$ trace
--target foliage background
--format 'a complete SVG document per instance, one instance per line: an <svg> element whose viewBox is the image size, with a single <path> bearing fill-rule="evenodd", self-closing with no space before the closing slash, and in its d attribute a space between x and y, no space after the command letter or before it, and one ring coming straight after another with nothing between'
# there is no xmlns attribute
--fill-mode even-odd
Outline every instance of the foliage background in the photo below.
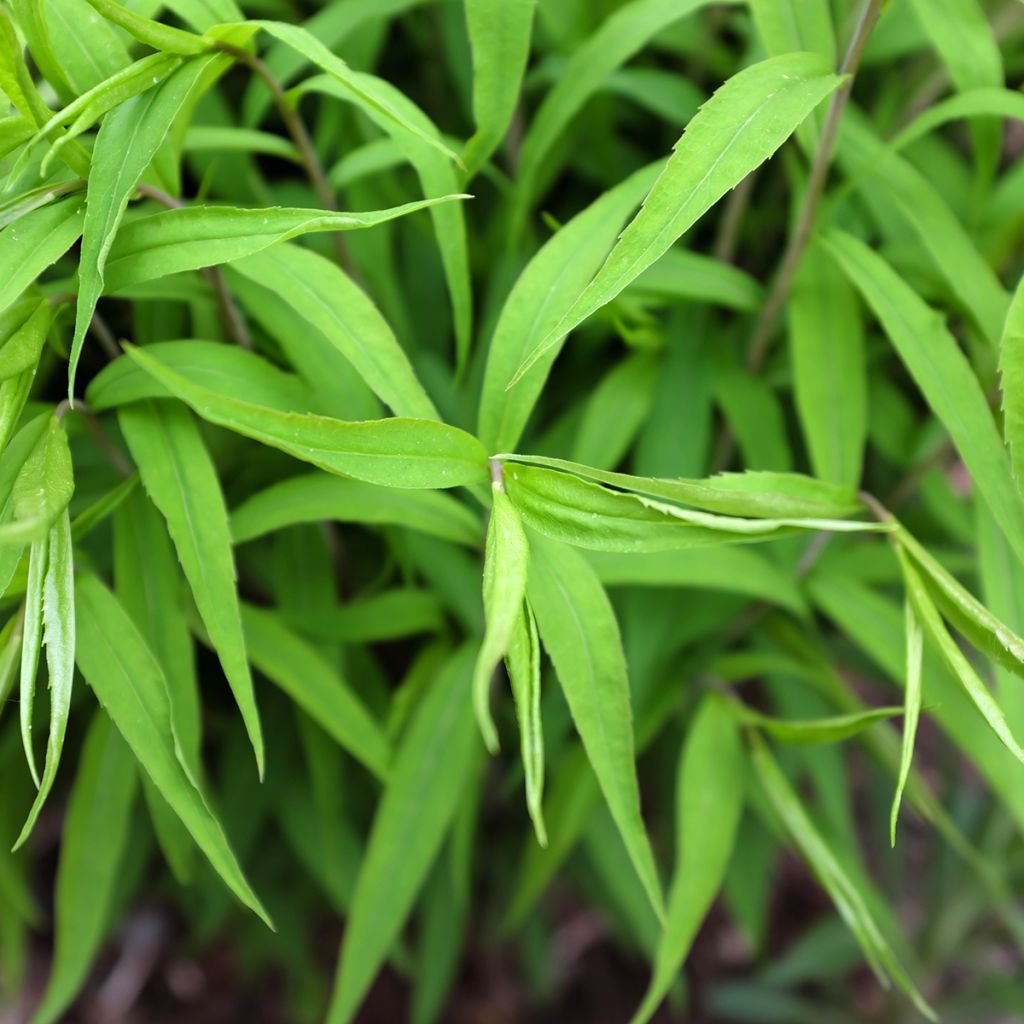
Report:
<svg viewBox="0 0 1024 1024"><path fill-rule="evenodd" d="M310 1021L495 1021L859 1021L1024 1019L1020 918L1024 640L1024 505L1018 488L1024 385L1024 7L1016 0L749 0L333 0L323 5L231 0L13 0L0 11L0 148L5 178L0 214L0 1020ZM895 848L894 789L905 793Z"/></svg>

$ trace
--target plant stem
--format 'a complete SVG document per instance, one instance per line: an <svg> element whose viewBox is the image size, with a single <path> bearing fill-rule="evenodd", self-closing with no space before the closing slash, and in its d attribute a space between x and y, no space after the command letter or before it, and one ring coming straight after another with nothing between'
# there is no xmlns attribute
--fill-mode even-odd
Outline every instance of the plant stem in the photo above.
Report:
<svg viewBox="0 0 1024 1024"><path fill-rule="evenodd" d="M264 61L255 55L226 43L218 43L216 47L245 65L265 83L282 120L298 151L302 165L322 207L327 210L336 211L337 206L335 198L305 124L298 112L289 102L282 85ZM352 269L349 254L339 233L331 232L330 237L337 261L350 274Z"/></svg>
<svg viewBox="0 0 1024 1024"><path fill-rule="evenodd" d="M789 294L795 273L814 226L815 216L823 194L840 123L851 92L854 77L872 30L878 18L882 0L866 0L863 7L848 48L838 72L848 78L833 95L824 120L821 137L813 160L796 226L789 240L767 300L762 308L747 349L746 366L751 373L756 373L764 363L776 320Z"/></svg>
<svg viewBox="0 0 1024 1024"><path fill-rule="evenodd" d="M211 266L204 268L203 272L214 293L218 308L218 313L225 331L241 348L251 351L253 347L248 328L228 287L220 268ZM140 183L136 189L139 195L149 198L169 209L180 209L185 206L182 202L157 187Z"/></svg>

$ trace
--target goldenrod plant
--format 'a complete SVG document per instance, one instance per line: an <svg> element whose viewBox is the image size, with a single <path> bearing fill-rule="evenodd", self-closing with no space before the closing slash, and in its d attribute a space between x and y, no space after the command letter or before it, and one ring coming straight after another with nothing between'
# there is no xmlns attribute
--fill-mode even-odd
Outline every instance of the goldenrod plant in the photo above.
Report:
<svg viewBox="0 0 1024 1024"><path fill-rule="evenodd" d="M347 0L9 0L0 11L0 540L0 999L5 1022L115 1019L163 1020L146 1002L166 959L226 948L237 980L234 1007L217 1018L179 992L171 1020L240 1020L254 990L279 1021L821 1022L1024 1019L1024 678L1024 5L1015 0ZM164 921L161 944L116 1012L102 981L142 912ZM583 918L613 966L570 985L570 923ZM514 998L472 983L473 964L501 962Z"/></svg>

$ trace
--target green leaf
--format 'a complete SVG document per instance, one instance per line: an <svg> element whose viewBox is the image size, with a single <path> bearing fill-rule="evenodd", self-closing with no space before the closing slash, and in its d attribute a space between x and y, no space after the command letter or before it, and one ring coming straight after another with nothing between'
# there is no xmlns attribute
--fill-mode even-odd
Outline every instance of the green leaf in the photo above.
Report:
<svg viewBox="0 0 1024 1024"><path fill-rule="evenodd" d="M287 479L253 495L231 513L231 531L235 544L244 543L293 524L331 521L400 526L420 531L472 548L478 548L482 531L480 519L464 505L444 493L397 490L317 472Z"/></svg>
<svg viewBox="0 0 1024 1024"><path fill-rule="evenodd" d="M210 49L210 42L189 32L165 25L142 16L112 0L88 0L89 4L104 18L123 29L136 39L155 49L171 53L186 55L202 54Z"/></svg>
<svg viewBox="0 0 1024 1024"><path fill-rule="evenodd" d="M93 717L74 779L65 819L57 874L55 900L55 946L52 970L44 997L32 1020L33 1024L51 1024L60 1018L87 978L88 971L109 927L123 856L127 846L138 777L131 752L104 712L97 712Z"/></svg>
<svg viewBox="0 0 1024 1024"><path fill-rule="evenodd" d="M529 56L532 24L537 0L466 0L466 17L473 58L473 108L476 132L467 143L463 158L469 175L473 175L495 150L505 135L513 115Z"/></svg>
<svg viewBox="0 0 1024 1024"><path fill-rule="evenodd" d="M327 1017L328 1024L344 1024L352 1020L372 980L400 932L454 816L467 773L478 748L471 707L472 649L466 646L453 657L434 680L406 732L376 812L348 918L333 995Z"/></svg>
<svg viewBox="0 0 1024 1024"><path fill-rule="evenodd" d="M411 99L384 79L364 73L352 73L352 78L360 90L376 102L363 106L364 111L382 130L386 131L415 170L425 197L442 196L459 192L461 183L450 160L450 154L433 122ZM432 206L430 213L450 296L455 329L456 369L461 371L468 356L472 329L472 300L467 237L463 203ZM308 80L293 92L296 96L313 90L348 99L347 91L332 79L318 76ZM385 109L396 112L401 121L382 113Z"/></svg>
<svg viewBox="0 0 1024 1024"><path fill-rule="evenodd" d="M543 813L543 797L545 752L541 715L541 647L534 612L525 596L514 625L510 642L505 655L505 663L513 696L520 733L520 747L525 783L527 808L539 843L543 847L547 847L547 834Z"/></svg>
<svg viewBox="0 0 1024 1024"><path fill-rule="evenodd" d="M126 351L130 358L208 421L255 439L328 471L387 486L409 488L444 488L487 481L486 452L474 438L457 428L431 421L399 418L353 423L320 416L286 413L247 403L198 385L141 349L131 348Z"/></svg>
<svg viewBox="0 0 1024 1024"><path fill-rule="evenodd" d="M459 158L433 133L424 129L415 119L408 117L408 112L399 110L390 98L370 85L374 77L353 71L350 67L304 27L279 21L261 20L252 23L282 42L323 71L345 91L351 101L364 108L368 115L382 117L404 134L413 136L457 163Z"/></svg>
<svg viewBox="0 0 1024 1024"><path fill-rule="evenodd" d="M966 657L950 635L917 571L907 558L903 558L902 566L907 593L925 634L938 649L943 659L969 699L1004 746L1020 761L1024 764L1024 752L1013 735L998 704Z"/></svg>
<svg viewBox="0 0 1024 1024"><path fill-rule="evenodd" d="M668 26L707 5L708 0L634 0L617 10L605 20L589 39L575 47L555 86L548 94L532 118L524 140L517 170L517 186L521 208L525 210L532 199L548 156L586 102L614 70L626 62L656 35Z"/></svg>
<svg viewBox="0 0 1024 1024"><path fill-rule="evenodd" d="M904 716L899 773L890 815L890 834L891 846L895 848L896 828L902 796L911 772L916 734L921 708L923 642L923 632L915 614L912 602L908 598L905 602L906 666L906 675L904 699ZM901 559L905 558L901 549L897 549Z"/></svg>
<svg viewBox="0 0 1024 1024"><path fill-rule="evenodd" d="M797 795L775 761L764 741L755 734L751 737L752 760L760 782L773 809L793 841L831 898L844 921L853 933L873 970L883 980L887 973L910 998L919 1012L931 1020L938 1020L936 1014L923 998L901 965L879 929L863 897L802 806Z"/></svg>
<svg viewBox="0 0 1024 1024"><path fill-rule="evenodd" d="M249 656L254 666L285 692L342 747L364 764L378 777L386 778L392 753L380 726L350 687L318 652L283 625L277 613L243 604L242 617Z"/></svg>
<svg viewBox="0 0 1024 1024"><path fill-rule="evenodd" d="M51 416L46 429L38 439L17 473L11 493L13 520L0 525L0 545L9 544L21 545L44 539L57 518L69 503L74 490L74 481L67 439L62 426L55 416Z"/></svg>
<svg viewBox="0 0 1024 1024"><path fill-rule="evenodd" d="M1024 676L1024 640L994 615L972 595L907 531L901 527L897 533L900 549L912 559L933 599L945 618L976 647L986 656L1019 676Z"/></svg>
<svg viewBox="0 0 1024 1024"><path fill-rule="evenodd" d="M971 232L962 225L930 178L916 170L908 161L889 153L866 119L853 110L844 119L837 154L838 162L855 183L867 182L862 194L885 231L892 206L904 218L924 249L946 281L949 289L992 345L997 344L1009 299L996 273L977 247Z"/></svg>
<svg viewBox="0 0 1024 1024"><path fill-rule="evenodd" d="M651 266L637 277L627 290L626 295L635 296L645 304L674 304L681 301L690 301L703 303L743 312L750 312L758 309L763 299L762 289L756 280L743 270L709 256L678 247L670 249Z"/></svg>
<svg viewBox="0 0 1024 1024"><path fill-rule="evenodd" d="M61 756L70 708L75 658L75 624L73 555L69 516L66 508L51 529L47 540L42 547L46 560L41 592L42 637L45 646L50 695L50 721L44 768L36 796L15 847L24 843L28 838L55 780ZM41 541L32 546L34 556Z"/></svg>
<svg viewBox="0 0 1024 1024"><path fill-rule="evenodd" d="M680 756L676 785L676 863L669 899L665 930L659 942L649 988L630 1024L641 1024L649 1020L677 976L703 920L722 885L741 816L746 788L746 761L735 719L726 700L713 692L702 699L690 728Z"/></svg>
<svg viewBox="0 0 1024 1024"><path fill-rule="evenodd" d="M858 510L859 503L853 488L793 473L758 471L723 473L701 480L650 478L608 471L556 458L512 454L495 457L560 470L618 488L669 500L715 513L755 518L829 518L846 516Z"/></svg>
<svg viewBox="0 0 1024 1024"><path fill-rule="evenodd" d="M77 661L79 669L109 714L137 760L191 834L218 874L240 901L270 925L269 917L244 877L220 825L187 769L179 760L164 675L124 608L97 577L84 572L76 580Z"/></svg>
<svg viewBox="0 0 1024 1024"><path fill-rule="evenodd" d="M174 729L185 764L197 779L201 777L201 712L193 645L185 609L186 593L182 573L165 520L153 503L140 492L129 497L115 512L113 527L113 562L116 593L160 665L166 679ZM147 800L152 808L154 804L147 790Z"/></svg>
<svg viewBox="0 0 1024 1024"><path fill-rule="evenodd" d="M0 380L4 380L28 371L34 371L38 363L50 324L51 314L49 301L43 299L34 307L25 321L0 347Z"/></svg>
<svg viewBox="0 0 1024 1024"><path fill-rule="evenodd" d="M94 146L89 174L80 264L75 326L69 365L69 397L73 396L74 378L86 331L104 286L106 261L129 200L143 174L163 142L175 118L196 86L213 66L227 67L230 62L221 54L194 58L152 89L121 104L104 119ZM118 7L112 0L89 0L95 5ZM201 49L207 45L197 38Z"/></svg>
<svg viewBox="0 0 1024 1024"><path fill-rule="evenodd" d="M490 343L479 412L478 431L482 442L492 451L509 451L516 447L560 347L555 346L510 390L506 387L527 353L559 322L586 287L610 251L628 214L639 204L655 178L658 165L641 169L593 202L554 234L524 268L504 303Z"/></svg>
<svg viewBox="0 0 1024 1024"><path fill-rule="evenodd" d="M72 246L82 233L85 209L80 197L72 197L46 205L26 215L0 232L0 269L3 273L0 289L0 310L4 310L17 300L29 285Z"/></svg>
<svg viewBox="0 0 1024 1024"><path fill-rule="evenodd" d="M817 104L840 86L843 77L832 74L826 61L817 54L793 53L761 62L738 73L718 89L689 124L662 173L647 196L639 213L623 232L612 252L584 292L557 324L526 357L512 381L516 382L541 356L598 309L607 304L647 268L656 262L698 218L780 147Z"/></svg>
<svg viewBox="0 0 1024 1024"><path fill-rule="evenodd" d="M293 306L301 318L318 331L345 357L374 393L398 415L434 420L439 418L435 406L417 378L409 360L386 321L368 296L335 265L322 256L294 246L285 245L234 263L233 267L238 273L273 292Z"/></svg>
<svg viewBox="0 0 1024 1024"><path fill-rule="evenodd" d="M640 811L640 797L636 774L629 682L615 614L596 576L580 555L559 543L530 544L533 549L528 591L544 647L549 653L587 755L638 876L658 918L664 920L664 906L656 868Z"/></svg>
<svg viewBox="0 0 1024 1024"><path fill-rule="evenodd" d="M407 203L384 210L365 212L339 212L277 207L250 209L225 206L197 206L166 210L130 221L120 229L108 255L105 270L105 289L110 292L175 273L236 261L293 238L312 232L359 230L369 228L435 205L465 197L453 195ZM305 277L310 268L295 260L296 270ZM292 249L312 258L316 254ZM312 287L308 281L301 281L308 288Z"/></svg>
<svg viewBox="0 0 1024 1024"><path fill-rule="evenodd" d="M790 351L793 368L794 397L815 475L836 484L856 488L860 482L867 431L868 384L862 321L857 297L843 275L823 255L816 244L811 244L802 258L787 305Z"/></svg>
<svg viewBox="0 0 1024 1024"><path fill-rule="evenodd" d="M1024 275L1017 284L1001 335L999 362L1000 381L1004 416L1004 432L1010 456L1013 473L1019 491L1024 495Z"/></svg>
<svg viewBox="0 0 1024 1024"><path fill-rule="evenodd" d="M901 714L904 708L898 706L867 709L863 711L817 719L783 719L765 715L737 701L734 706L734 712L741 723L758 728L780 742L794 744L817 744L838 742L855 735L873 725Z"/></svg>
<svg viewBox="0 0 1024 1024"><path fill-rule="evenodd" d="M314 395L294 375L286 373L263 358L233 345L195 340L161 342L147 347L146 353L201 387L231 395L243 389L248 402L284 412L309 411L315 407ZM142 399L175 397L173 393L132 358L122 357L107 366L91 381L86 393L89 406L97 412Z"/></svg>
<svg viewBox="0 0 1024 1024"><path fill-rule="evenodd" d="M981 494L989 506L1018 556L1024 561L1024 504L1011 479L1009 462L981 387L967 360L941 318L907 285L884 259L852 236L832 229L825 237L825 245L872 309L928 403L950 435Z"/></svg>
<svg viewBox="0 0 1024 1024"><path fill-rule="evenodd" d="M508 652L521 616L526 590L530 549L519 514L505 492L498 465L498 476L491 484L492 507L487 530L483 576L483 602L485 618L485 629L474 668L473 687L474 711L486 746L493 753L499 749L498 737L489 706L490 686L495 669Z"/></svg>
<svg viewBox="0 0 1024 1024"><path fill-rule="evenodd" d="M632 552L588 552L586 557L605 587L634 586L669 588L685 588L730 592L773 604L802 616L807 612L806 603L791 573L779 567L765 555L745 547L717 547L710 549L697 549L639 554Z"/></svg>
<svg viewBox="0 0 1024 1024"><path fill-rule="evenodd" d="M926 109L887 143L886 151L898 151L950 121L966 118L992 117L1024 120L1024 93L1002 88L978 88L968 90L940 101Z"/></svg>
<svg viewBox="0 0 1024 1024"><path fill-rule="evenodd" d="M190 412L174 403L150 402L127 405L119 411L119 422L146 491L164 518L199 611L228 680L249 735L261 780L264 772L264 743L247 658L237 595L235 570L227 511L215 468Z"/></svg>
<svg viewBox="0 0 1024 1024"><path fill-rule="evenodd" d="M22 636L19 693L19 713L22 744L31 776L38 791L41 785L32 738L34 703L38 665L42 634L43 608L43 590L47 564L47 548L49 539L48 535L32 542L30 549L25 599L25 610Z"/></svg>
<svg viewBox="0 0 1024 1024"><path fill-rule="evenodd" d="M755 25L770 55L774 56L794 51L807 51L819 53L831 61L835 61L835 43L831 14L827 0L809 0L805 3L792 4L785 0L751 0L750 6Z"/></svg>
<svg viewBox="0 0 1024 1024"><path fill-rule="evenodd" d="M748 519L718 515L663 503L640 495L618 492L572 475L532 465L510 464L505 475L507 492L528 526L556 540L597 551L644 552L667 551L731 543L754 542L788 535L795 530L878 531L880 525L854 521L793 518L781 519Z"/></svg>

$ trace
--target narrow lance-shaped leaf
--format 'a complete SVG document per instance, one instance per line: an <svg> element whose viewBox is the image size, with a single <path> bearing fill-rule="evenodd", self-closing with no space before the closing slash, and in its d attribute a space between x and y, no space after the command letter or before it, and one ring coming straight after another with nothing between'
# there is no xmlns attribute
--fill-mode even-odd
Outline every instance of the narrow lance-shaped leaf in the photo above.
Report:
<svg viewBox="0 0 1024 1024"><path fill-rule="evenodd" d="M916 733L921 706L923 646L923 633L912 604L908 597L905 601L906 671L904 702L904 715L899 773L890 815L890 843L895 848L896 828L902 798L911 770ZM901 559L905 558L901 549L897 549Z"/></svg>
<svg viewBox="0 0 1024 1024"><path fill-rule="evenodd" d="M347 1024L352 1020L375 975L402 928L454 816L467 773L478 748L470 703L473 650L467 646L456 654L433 681L406 732L386 788L377 809L357 883L343 941L337 977L327 1017L328 1024Z"/></svg>
<svg viewBox="0 0 1024 1024"><path fill-rule="evenodd" d="M175 403L135 403L120 409L119 422L147 492L164 517L198 608L236 700L254 750L261 779L264 771L264 746L245 647L235 581L235 572L227 511L214 466L190 412Z"/></svg>
<svg viewBox="0 0 1024 1024"><path fill-rule="evenodd" d="M439 418L436 408L417 377L404 350L381 313L369 298L341 269L319 254L290 245L282 245L234 263L232 269L286 300L302 319L324 335L342 354L374 393L398 415L434 420Z"/></svg>
<svg viewBox="0 0 1024 1024"><path fill-rule="evenodd" d="M326 470L387 486L414 488L444 488L487 481L487 453L476 439L459 429L433 421L395 418L385 420L353 423L321 416L289 414L250 404L197 385L142 349L128 348L127 355L206 420L269 445Z"/></svg>
<svg viewBox="0 0 1024 1024"><path fill-rule="evenodd" d="M564 545L547 541L533 547L528 591L544 646L550 655L585 750L639 878L659 919L664 919L663 901L654 860L640 811L640 797L636 774L632 714L627 670L615 614L596 576L580 555Z"/></svg>
<svg viewBox="0 0 1024 1024"><path fill-rule="evenodd" d="M101 581L90 573L81 573L76 581L77 665L131 749L134 756L189 831L218 874L240 901L269 924L269 917L243 875L222 828L188 770L182 764L178 756L166 684L161 669L120 603Z"/></svg>
<svg viewBox="0 0 1024 1024"><path fill-rule="evenodd" d="M105 281L108 291L116 291L131 285L177 273L239 260L290 239L314 232L363 230L435 205L468 197L451 195L407 203L382 210L363 212L342 212L276 207L250 209L224 206L196 206L167 210L133 220L120 229L108 255L105 270Z"/></svg>
<svg viewBox="0 0 1024 1024"><path fill-rule="evenodd" d="M50 324L51 318L50 303L43 298L35 307L22 325L0 346L0 380L4 380L30 370L34 370L37 366Z"/></svg>
<svg viewBox="0 0 1024 1024"><path fill-rule="evenodd" d="M394 525L423 532L475 549L479 547L482 528L479 516L447 493L431 491L397 490L315 471L291 477L253 495L232 511L230 524L234 543L239 544L297 523L312 523L326 520L367 524Z"/></svg>
<svg viewBox="0 0 1024 1024"><path fill-rule="evenodd" d="M665 929L658 946L649 989L630 1024L641 1024L650 1019L673 982L690 949L699 928L722 885L741 816L746 788L746 761L734 715L723 696L709 692L702 700L689 730L680 756L676 785L676 865L670 890Z"/></svg>
<svg viewBox="0 0 1024 1024"><path fill-rule="evenodd" d="M21 544L45 538L50 527L69 503L74 489L70 452L62 425L55 417L51 417L47 429L38 440L18 472L11 495L14 519L0 526L0 544Z"/></svg>
<svg viewBox="0 0 1024 1024"><path fill-rule="evenodd" d="M977 377L938 313L931 309L882 257L853 236L833 229L824 238L826 247L867 301L928 403L951 436L974 481L1018 556L1024 562L1024 502L1012 482L1008 458Z"/></svg>
<svg viewBox="0 0 1024 1024"><path fill-rule="evenodd" d="M927 1004L885 940L863 898L811 820L785 776L772 756L766 743L754 733L751 737L752 760L761 784L773 809L801 853L830 896L841 916L856 938L873 970L884 980L887 972L911 999L918 1011L931 1020L938 1019L931 1007Z"/></svg>
<svg viewBox="0 0 1024 1024"><path fill-rule="evenodd" d="M104 711L98 711L93 717L77 769L65 819L57 875L55 901L56 932L53 965L44 999L32 1019L32 1024L52 1024L60 1018L84 982L107 929L119 878L118 872L127 843L138 776L130 750Z"/></svg>
<svg viewBox="0 0 1024 1024"><path fill-rule="evenodd" d="M739 722L754 726L783 743L800 744L813 744L838 742L848 738L879 722L898 716L904 710L898 706L876 708L823 718L807 719L793 719L772 717L761 713L737 701L733 710Z"/></svg>
<svg viewBox="0 0 1024 1024"><path fill-rule="evenodd" d="M966 657L950 635L921 578L908 559L904 558L901 564L908 596L924 632L938 649L942 657L972 703L1001 742L1020 762L1024 764L1024 751L1012 733L998 704Z"/></svg>
<svg viewBox="0 0 1024 1024"><path fill-rule="evenodd" d="M520 616L526 591L530 549L518 511L505 493L500 464L492 462L492 506L487 533L483 574L483 599L485 618L485 630L474 668L473 699L475 714L486 745L493 754L498 748L498 737L490 709L490 685L496 667L508 651Z"/></svg>
<svg viewBox="0 0 1024 1024"><path fill-rule="evenodd" d="M585 42L575 48L558 80L532 118L524 140L517 170L516 185L519 203L524 213L532 198L548 156L586 102L602 85L616 69L626 62L660 32L676 21L707 6L709 0L633 0L614 11Z"/></svg>
<svg viewBox="0 0 1024 1024"><path fill-rule="evenodd" d="M598 551L641 553L705 547L719 544L753 542L785 536L796 530L847 532L890 530L888 525L855 521L802 518L754 519L718 515L661 502L639 495L612 490L572 475L530 465L513 464L508 465L505 477L508 494L528 526L554 539Z"/></svg>
<svg viewBox="0 0 1024 1024"><path fill-rule="evenodd" d="M33 542L30 549L25 604L25 613L21 653L19 696L19 714L22 743L31 776L38 791L41 781L37 766L32 733L36 682L42 633L43 605L43 582L45 577L49 536Z"/></svg>
<svg viewBox="0 0 1024 1024"><path fill-rule="evenodd" d="M466 0L466 16L473 59L473 106L476 131L467 144L463 159L469 175L473 175L495 150L506 132L514 110L529 55L532 23L537 0Z"/></svg>
<svg viewBox="0 0 1024 1024"><path fill-rule="evenodd" d="M171 53L189 55L201 54L210 49L210 42L197 35L155 21L140 15L113 0L87 0L95 10L106 19L122 28L136 39L155 49Z"/></svg>
<svg viewBox="0 0 1024 1024"><path fill-rule="evenodd" d="M283 625L277 613L249 606L242 606L242 617L250 657L255 666L286 693L342 747L364 764L378 777L385 778L388 772L391 752L380 726L349 686L320 655L318 651Z"/></svg>
<svg viewBox="0 0 1024 1024"><path fill-rule="evenodd" d="M545 750L541 716L541 647L534 614L528 599L524 596L522 607L515 623L505 659L520 731L520 748L524 774L527 807L540 846L547 847L547 833L543 813L543 799Z"/></svg>
<svg viewBox="0 0 1024 1024"><path fill-rule="evenodd" d="M194 87L216 60L227 67L228 59L221 54L196 58L177 70L163 82L146 92L127 101L110 113L103 121L94 146L88 184L80 264L75 326L69 363L69 397L73 397L75 372L88 326L104 286L105 263L128 202L139 180L161 145L174 119ZM116 7L111 0L94 1Z"/></svg>
<svg viewBox="0 0 1024 1024"><path fill-rule="evenodd" d="M50 693L50 721L44 767L37 794L16 844L16 848L27 840L54 782L61 757L69 713L74 673L75 633L73 554L69 515L66 508L51 530L45 546L46 568L42 583L42 623Z"/></svg>
<svg viewBox="0 0 1024 1024"><path fill-rule="evenodd" d="M1014 294L1006 319L1001 338L999 362L1005 437L1009 449L1013 473L1019 491L1024 495L1024 275L1022 275Z"/></svg>
<svg viewBox="0 0 1024 1024"><path fill-rule="evenodd" d="M552 346L597 310L609 302L668 250L712 205L778 149L820 101L838 88L844 79L832 73L827 61L818 54L791 53L745 68L719 88L687 126L663 172L650 191L641 210L625 230L597 275L563 318L524 360L513 383Z"/></svg>
<svg viewBox="0 0 1024 1024"><path fill-rule="evenodd" d="M787 306L790 351L793 365L794 395L812 466L817 476L837 484L856 487L860 481L867 430L868 383L861 312L855 293L841 273L823 256L816 244L810 245L802 258Z"/></svg>

